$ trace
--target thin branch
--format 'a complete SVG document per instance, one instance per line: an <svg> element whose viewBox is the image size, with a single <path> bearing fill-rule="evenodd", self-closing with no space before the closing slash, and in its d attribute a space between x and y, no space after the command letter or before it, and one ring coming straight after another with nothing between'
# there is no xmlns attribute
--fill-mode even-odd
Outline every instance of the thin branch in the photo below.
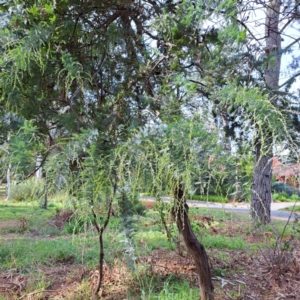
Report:
<svg viewBox="0 0 300 300"><path fill-rule="evenodd" d="M267 37L265 36L260 38L256 38L255 36L244 22L238 19L236 19L238 23L240 23L247 31L252 37L255 41L260 42L258 41L263 40Z"/></svg>
<svg viewBox="0 0 300 300"><path fill-rule="evenodd" d="M158 65L165 59L169 59L168 58L167 56L162 56L164 57L161 57L151 70L151 73L155 70Z"/></svg>
<svg viewBox="0 0 300 300"><path fill-rule="evenodd" d="M294 110L282 110L285 112L293 114L300 115L300 112L298 112Z"/></svg>
<svg viewBox="0 0 300 300"><path fill-rule="evenodd" d="M144 33L148 35L150 37L155 40L159 40L159 38L158 37L154 35L150 32L149 31L144 29L143 32Z"/></svg>
<svg viewBox="0 0 300 300"><path fill-rule="evenodd" d="M0 148L8 154L10 154L9 150L7 149L2 145L0 145Z"/></svg>
<svg viewBox="0 0 300 300"><path fill-rule="evenodd" d="M290 18L287 22L282 28L279 32L281 34L286 28L295 18L296 17L291 17L293 18Z"/></svg>
<svg viewBox="0 0 300 300"><path fill-rule="evenodd" d="M49 149L46 154L44 158L43 156L43 159L38 167L35 168L34 171L27 175L25 179L27 179L34 175L39 169L43 167L46 160L49 154L51 149Z"/></svg>
<svg viewBox="0 0 300 300"><path fill-rule="evenodd" d="M81 92L83 88L89 81L87 78L82 85L82 86L79 87L73 94L69 99L69 103L71 103L74 98ZM95 79L94 78L100 71L101 70L106 59L106 53L105 51L103 55L98 69L95 71L91 78L91 79Z"/></svg>
<svg viewBox="0 0 300 300"><path fill-rule="evenodd" d="M95 212L92 206L91 209L93 216L94 220L93 221L94 225L96 228L98 233L100 234L101 230L99 226L97 221L97 217Z"/></svg>
<svg viewBox="0 0 300 300"><path fill-rule="evenodd" d="M290 82L292 79L297 77L300 76L300 72L297 73L292 76L292 77L287 80L282 84L278 87L280 89Z"/></svg>
<svg viewBox="0 0 300 300"><path fill-rule="evenodd" d="M288 50L290 48L295 44L298 42L300 42L300 37L296 39L282 50L282 52L284 52ZM292 38L293 37L289 36L288 37ZM286 36L288 35L284 35Z"/></svg>
<svg viewBox="0 0 300 300"><path fill-rule="evenodd" d="M189 81L200 85L206 87L206 85L198 81L192 79L188 79Z"/></svg>
<svg viewBox="0 0 300 300"><path fill-rule="evenodd" d="M103 268L104 254L103 237L103 233L107 226L109 222L112 210L112 204L113 200L115 197L117 189L117 185L118 179L116 174L115 176L115 180L113 190L113 195L109 200L109 205L106 219L103 225L104 226L99 227L96 214L92 206L92 208L91 208L94 220L94 224L99 234L99 243L100 247L99 260L99 277L97 285L93 293L94 298L98 293L101 287L102 282L103 278Z"/></svg>

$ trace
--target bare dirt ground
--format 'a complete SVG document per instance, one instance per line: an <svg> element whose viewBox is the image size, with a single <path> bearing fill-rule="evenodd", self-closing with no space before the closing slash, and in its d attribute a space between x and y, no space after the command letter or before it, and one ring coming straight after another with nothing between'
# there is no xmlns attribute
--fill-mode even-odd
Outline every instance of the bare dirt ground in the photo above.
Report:
<svg viewBox="0 0 300 300"><path fill-rule="evenodd" d="M252 251L219 250L215 249L208 251L215 289L215 300L284 300L300 300L300 253L298 240L291 240L289 250L278 252L271 248L267 249ZM89 271L86 266L75 264L70 260L50 266L39 267L36 274L19 275L14 269L0 273L0 295L9 300L65 299L76 300L92 299L91 292L96 285L98 278L98 271ZM182 249L172 251L157 249L149 256L140 257L137 262L137 268L144 270L144 275L164 282L171 275L179 280L188 280L191 287L198 287L197 278L191 257ZM137 280L134 274L128 270L124 261L120 258L112 265L105 264L103 285L100 293L101 299L110 300L119 300L126 299L128 291L138 291ZM242 234L247 241L254 244L264 242L267 237L257 234L243 234L243 230L238 226L228 226L216 232L212 227L211 234L221 233L226 236L233 236ZM69 219L70 213L55 216L51 221L60 226ZM0 225L1 229L20 226L19 221L2 221ZM1 238L9 239L11 235L6 235ZM151 202L147 208L154 208ZM40 284L42 277L44 284ZM15 233L14 238L19 237ZM201 217L202 222L206 221ZM137 295L136 299L141 299Z"/></svg>

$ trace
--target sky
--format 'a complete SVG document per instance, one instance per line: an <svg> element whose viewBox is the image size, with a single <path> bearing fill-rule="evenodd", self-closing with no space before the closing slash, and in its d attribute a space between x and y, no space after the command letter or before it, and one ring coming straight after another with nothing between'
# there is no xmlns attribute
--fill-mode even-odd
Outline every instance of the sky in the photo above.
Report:
<svg viewBox="0 0 300 300"><path fill-rule="evenodd" d="M245 19L249 13L249 17L246 23L256 37L261 38L265 35L265 23L266 9L261 5L255 5L255 9L244 14ZM294 57L300 57L300 41L291 47L291 51L282 55L281 65L280 80L279 85L283 84L287 80L294 74L300 71L300 65L298 69L294 70L290 67ZM283 49L300 37L300 20L296 20L292 22L286 27L281 36L282 40L282 44L281 45ZM296 92L300 87L300 75L296 81L291 88L290 92ZM282 14L282 20L280 24L280 28L286 24L288 18ZM261 47L265 46L265 41L263 38L261 41ZM284 4L282 7L284 8Z"/></svg>

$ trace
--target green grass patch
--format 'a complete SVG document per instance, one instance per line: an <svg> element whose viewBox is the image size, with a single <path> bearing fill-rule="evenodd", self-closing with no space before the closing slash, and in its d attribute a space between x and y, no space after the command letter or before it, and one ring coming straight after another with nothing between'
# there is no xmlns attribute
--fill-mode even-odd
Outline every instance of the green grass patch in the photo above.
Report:
<svg viewBox="0 0 300 300"><path fill-rule="evenodd" d="M191 207L189 210L189 214L190 216L197 215L206 216L210 216L217 220L218 221L233 221L233 220L237 222L244 221L248 221L250 218L248 213L239 213L231 211L227 211L224 209L217 209L197 207Z"/></svg>
<svg viewBox="0 0 300 300"><path fill-rule="evenodd" d="M21 272L30 272L35 269L40 265L45 265L50 266L62 263L80 263L94 267L99 262L99 245L97 237L91 234L84 234L74 237L70 236L60 237L53 239L43 239L21 238L13 240L7 240L0 245L0 267L4 270L14 268ZM115 257L124 251L124 246L121 241L122 236L109 231L104 234L105 261L112 263Z"/></svg>
<svg viewBox="0 0 300 300"><path fill-rule="evenodd" d="M295 207L293 207L293 206L281 209L279 210L286 211L292 211L296 213L300 213L300 202L298 205L297 203Z"/></svg>
<svg viewBox="0 0 300 300"><path fill-rule="evenodd" d="M237 250L242 250L247 248L247 244L245 240L241 237L237 236L238 237L227 237L223 235L219 234L215 235L205 234L204 235L199 238L199 239L205 247L209 248Z"/></svg>
<svg viewBox="0 0 300 300"><path fill-rule="evenodd" d="M146 232L142 231L137 233L134 238L136 242L137 245L141 248L140 251L144 251L145 253L145 250L149 253L156 249L160 248L161 249L171 250L175 249L175 245L167 240L167 235L163 232L150 230Z"/></svg>
<svg viewBox="0 0 300 300"><path fill-rule="evenodd" d="M40 218L45 219L50 217L54 215L55 213L56 207L51 207L47 210L40 208L37 202L31 203L25 203L27 202L21 203L12 202L8 201L10 202L0 202L0 220L7 220L18 219L24 217L32 221L37 218L40 219Z"/></svg>
<svg viewBox="0 0 300 300"><path fill-rule="evenodd" d="M162 276L155 274L144 273L139 271L134 277L134 289L128 291L126 298L130 300L136 299L149 300L180 300L184 299L195 300L200 297L198 288L191 288L188 282L184 278L171 275L169 276Z"/></svg>
<svg viewBox="0 0 300 300"><path fill-rule="evenodd" d="M55 235L60 234L58 228L51 226L48 220L55 215L57 207L50 207L46 210L39 207L38 203L34 202L35 203L18 202L20 203L8 202L0 202L0 225L1 233L26 233L34 232L39 234L37 235ZM5 222L11 220L15 220L15 222L18 226L7 227L1 228L1 221Z"/></svg>
<svg viewBox="0 0 300 300"><path fill-rule="evenodd" d="M51 265L71 260L73 261L80 262L81 256L78 249L75 246L71 239L43 240L37 240L20 238L16 240L9 240L0 245L0 265L5 269L14 268L21 272L23 270L31 270L39 265Z"/></svg>
<svg viewBox="0 0 300 300"><path fill-rule="evenodd" d="M228 202L228 198L223 196L215 195L187 195L187 199L192 200L202 201L209 202L227 203Z"/></svg>
<svg viewBox="0 0 300 300"><path fill-rule="evenodd" d="M4 199L6 196L6 186L4 185L0 185L0 199Z"/></svg>
<svg viewBox="0 0 300 300"><path fill-rule="evenodd" d="M286 192L281 192L283 193L273 193L273 200L276 202L298 202L300 199L300 197L299 196L294 194L289 196Z"/></svg>

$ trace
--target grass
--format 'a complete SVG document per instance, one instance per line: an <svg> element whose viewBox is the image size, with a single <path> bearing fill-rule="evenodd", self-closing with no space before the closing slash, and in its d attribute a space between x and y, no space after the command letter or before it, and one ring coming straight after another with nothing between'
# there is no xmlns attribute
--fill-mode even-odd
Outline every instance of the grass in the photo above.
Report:
<svg viewBox="0 0 300 300"><path fill-rule="evenodd" d="M89 263L91 259L95 265L97 262L97 249L86 248L84 252L80 251L80 248L77 242L70 239L60 238L53 240L40 240L19 238L21 239L7 241L6 243L0 245L0 262L2 269L6 270L12 268L16 269L20 272L32 271L40 265L50 266L59 263L69 262L80 263Z"/></svg>
<svg viewBox="0 0 300 300"><path fill-rule="evenodd" d="M193 207L189 209L189 214L190 216L199 215L210 216L218 220L219 221L238 221L236 222L245 221L249 221L249 215L246 213L236 213L231 211L227 211L224 209L214 209L198 207Z"/></svg>
<svg viewBox="0 0 300 300"><path fill-rule="evenodd" d="M55 215L58 204L51 205L48 210L41 209L35 202L28 203L24 202L18 203L0 201L0 226L6 222L27 219L27 227L23 230L16 230L12 236L8 236L14 229L2 231L2 235L0 247L0 269L3 273L13 269L21 275L33 276L33 284L28 286L27 293L50 285L49 281L38 272L43 267L54 267L58 265L73 265L82 264L88 269L95 269L98 263L99 253L98 235L92 225L74 235L72 229L77 223L69 223L70 229L54 229L49 223L50 218ZM226 277L228 272L227 265L232 258L231 253L236 253L254 250L260 248L266 247L264 243L250 243L246 241L247 232L252 232L249 223L249 216L245 214L238 214L221 210L202 208L190 208L191 224L197 237L207 250L209 255L212 251L225 264L215 268L214 272L217 276ZM191 287L186 278L171 274L159 275L147 269L143 271L137 270L133 276L132 286L127 289L126 299L195 299L199 299L199 292L198 288ZM129 234L132 244L130 244L136 257L144 257L151 254L155 249L167 251L175 250L177 246L174 242L169 241L160 221L159 212L154 210L148 210L145 216L135 218L132 230ZM113 266L116 260L123 263L127 260L123 259L128 251L124 223L117 216L113 216L107 229L104 233L105 262ZM285 222L277 221L272 225L262 226L256 229L262 232L269 231L281 233L284 227ZM170 219L166 210L166 219L175 239L179 234L175 225L170 224ZM201 220L202 216L211 217L212 222L204 227ZM88 295L86 280L83 287L85 295ZM69 299L75 299L75 295Z"/></svg>
<svg viewBox="0 0 300 300"><path fill-rule="evenodd" d="M191 288L188 281L172 276L164 277L160 276L154 277L150 277L150 279L148 275L142 275L136 279L139 288L138 292L139 296L139 299L146 300L177 300L188 299L193 300L199 299L199 288ZM129 291L127 295L127 299L131 300L136 299L136 293L132 293Z"/></svg>
<svg viewBox="0 0 300 300"><path fill-rule="evenodd" d="M6 197L6 186L4 185L0 185L0 200L3 199L7 198Z"/></svg>
<svg viewBox="0 0 300 300"><path fill-rule="evenodd" d="M46 210L39 207L38 203L34 202L29 203L25 202L4 202L0 201L0 220L9 222L10 221L15 221L14 226L8 227L3 228L0 223L0 233L19 233L21 232L25 233L29 233L38 232L39 235L55 235L60 234L57 229L49 224L48 221L49 218L55 215L57 209L55 205Z"/></svg>
<svg viewBox="0 0 300 300"><path fill-rule="evenodd" d="M226 203L228 202L228 197L221 196L217 195L189 195L186 197L190 200L193 200L209 202Z"/></svg>
<svg viewBox="0 0 300 300"><path fill-rule="evenodd" d="M23 203L15 202L0 202L0 215L1 215L0 219L3 220L9 220L16 219L24 217L27 217L33 221L33 220L37 218L40 219L46 219L53 215L54 215L56 209L55 207L51 207L47 210L40 208L36 202L21 202Z"/></svg>
<svg viewBox="0 0 300 300"><path fill-rule="evenodd" d="M205 248L224 249L238 250L242 250L247 248L247 244L245 240L241 237L226 237L220 234L214 235L205 234L200 240Z"/></svg>
<svg viewBox="0 0 300 300"><path fill-rule="evenodd" d="M286 208L280 209L283 211L292 211L296 213L300 213L300 202L298 205L297 203L295 207L291 206Z"/></svg>

